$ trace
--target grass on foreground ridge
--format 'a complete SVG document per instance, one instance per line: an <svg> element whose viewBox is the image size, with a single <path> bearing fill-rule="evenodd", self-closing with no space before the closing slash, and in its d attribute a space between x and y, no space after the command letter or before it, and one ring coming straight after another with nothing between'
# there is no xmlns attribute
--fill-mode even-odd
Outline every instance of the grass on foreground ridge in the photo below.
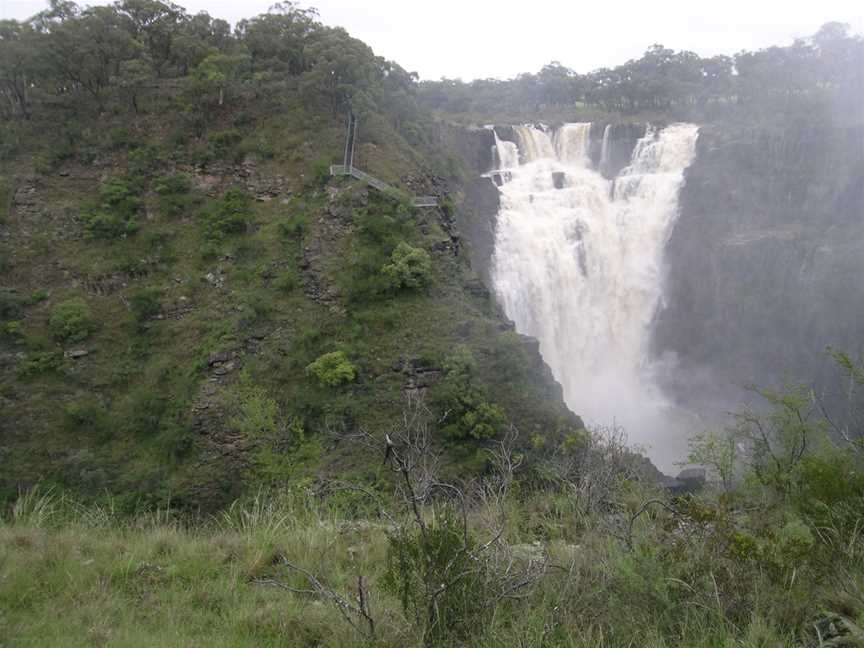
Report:
<svg viewBox="0 0 864 648"><path fill-rule="evenodd" d="M396 524L413 525L410 513L390 519L337 494L323 500L306 489L260 492L205 520L187 521L164 509L123 517L110 504L84 505L38 487L21 495L0 526L0 646L422 646L423 633L386 582ZM623 483L614 495L618 508L585 511L574 496L555 490L508 498L503 538L517 560L544 562L545 575L516 595L498 600L467 635L427 638L426 645L506 646L679 646L706 647L856 646L854 633L864 620L861 523L814 532L788 507L775 506L731 519L715 493L669 503L671 511L660 505L634 516L642 496L640 489ZM334 597L356 606L358 576L364 576L365 606L376 622L373 640L359 623L347 623ZM491 539L490 510L479 505L468 512L469 530L481 543ZM429 529L445 528L448 506L438 504L421 511ZM301 572L287 569L285 560L312 573L323 589L315 593ZM843 626L832 644L831 629Z"/></svg>

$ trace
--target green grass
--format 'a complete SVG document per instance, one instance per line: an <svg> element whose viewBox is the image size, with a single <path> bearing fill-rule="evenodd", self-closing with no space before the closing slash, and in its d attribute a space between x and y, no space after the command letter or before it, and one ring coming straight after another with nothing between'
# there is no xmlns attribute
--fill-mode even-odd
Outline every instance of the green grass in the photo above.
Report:
<svg viewBox="0 0 864 648"><path fill-rule="evenodd" d="M385 586L389 522L376 516L365 518L353 499L335 494L324 500L303 487L258 492L215 515L191 520L159 508L129 516L122 514L114 500L86 506L42 488L24 493L0 527L0 635L7 646L205 646L421 646L419 630ZM626 488L612 495L624 508L619 512L589 511L590 525L571 499L548 492L508 499L506 532L498 548L535 546L551 564L545 576L514 599L496 602L485 622L460 640L435 645L605 647L785 647L819 645L811 629L814 619L837 612L859 626L864 621L860 537L846 537L851 546L831 553L830 566L813 559L800 558L793 571L773 573L730 558L719 542L721 527L690 522L677 528L662 510L640 517L633 530L632 550L619 534L629 517ZM301 590L311 587L302 575L283 566L282 558L313 573L323 586L354 602L358 575L364 577L376 626L376 640L347 624L328 597L284 590L273 582ZM492 510L479 505L468 512L472 530L482 542L493 535ZM773 522L792 512L774 503L760 514ZM718 507L718 500L709 491L699 501L703 507ZM440 512L426 506L424 516L430 523ZM750 525L744 514L734 514L735 524ZM536 523L546 522L547 534L537 536ZM397 512L397 522L410 519Z"/></svg>

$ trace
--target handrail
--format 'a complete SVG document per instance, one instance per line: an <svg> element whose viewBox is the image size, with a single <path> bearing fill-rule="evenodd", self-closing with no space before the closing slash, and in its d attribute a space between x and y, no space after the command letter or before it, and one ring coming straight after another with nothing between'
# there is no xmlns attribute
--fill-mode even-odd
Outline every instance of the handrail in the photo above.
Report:
<svg viewBox="0 0 864 648"><path fill-rule="evenodd" d="M333 176L344 175L348 175L364 182L384 193L388 194L401 199L409 198L402 191L373 176L350 165L330 165L330 174ZM438 206L438 199L434 196L415 196L410 198L413 206L418 207L434 207Z"/></svg>
<svg viewBox="0 0 864 648"><path fill-rule="evenodd" d="M349 111L347 118L346 131L346 140L343 160L344 164L340 165L330 165L330 176L348 175L364 182L378 190L402 200L409 199L414 207L438 207L438 199L434 196L418 196L410 197L400 190L354 167L353 162L357 133L358 121L356 115Z"/></svg>

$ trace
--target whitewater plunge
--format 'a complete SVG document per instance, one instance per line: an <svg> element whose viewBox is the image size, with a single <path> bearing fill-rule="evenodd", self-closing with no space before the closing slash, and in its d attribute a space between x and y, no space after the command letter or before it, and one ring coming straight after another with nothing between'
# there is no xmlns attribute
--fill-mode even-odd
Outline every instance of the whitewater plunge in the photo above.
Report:
<svg viewBox="0 0 864 648"><path fill-rule="evenodd" d="M689 415L671 405L656 386L654 365L648 351L652 322L662 299L663 252L678 210L678 196L684 172L694 157L698 127L688 124L674 124L658 131L650 128L634 149L630 164L611 182L590 166L590 123L563 124L555 133L532 126L514 126L518 144L495 138L501 185L492 273L496 294L518 331L539 339L541 353L562 386L567 405L590 423L624 426L632 443L642 446L658 467L669 472L686 454L686 436L694 424Z"/></svg>

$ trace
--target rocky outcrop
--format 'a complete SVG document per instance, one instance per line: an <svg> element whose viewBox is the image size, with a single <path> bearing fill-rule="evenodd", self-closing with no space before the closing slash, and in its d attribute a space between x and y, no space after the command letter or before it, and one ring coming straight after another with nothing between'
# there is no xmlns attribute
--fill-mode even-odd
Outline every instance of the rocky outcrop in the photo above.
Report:
<svg viewBox="0 0 864 648"><path fill-rule="evenodd" d="M609 132L607 138L607 144L606 159L603 158L603 140L607 125L603 122L595 122L591 125L589 154L592 164L605 178L611 179L617 176L623 168L630 164L634 148L639 139L645 136L647 126L643 123L625 123L609 124Z"/></svg>
<svg viewBox="0 0 864 648"><path fill-rule="evenodd" d="M464 198L457 212L456 223L463 236L470 242L469 251L472 268L481 276L486 286L491 286L490 270L495 241L495 224L500 204L500 197L497 187L489 178L479 177L468 183L464 189Z"/></svg>

